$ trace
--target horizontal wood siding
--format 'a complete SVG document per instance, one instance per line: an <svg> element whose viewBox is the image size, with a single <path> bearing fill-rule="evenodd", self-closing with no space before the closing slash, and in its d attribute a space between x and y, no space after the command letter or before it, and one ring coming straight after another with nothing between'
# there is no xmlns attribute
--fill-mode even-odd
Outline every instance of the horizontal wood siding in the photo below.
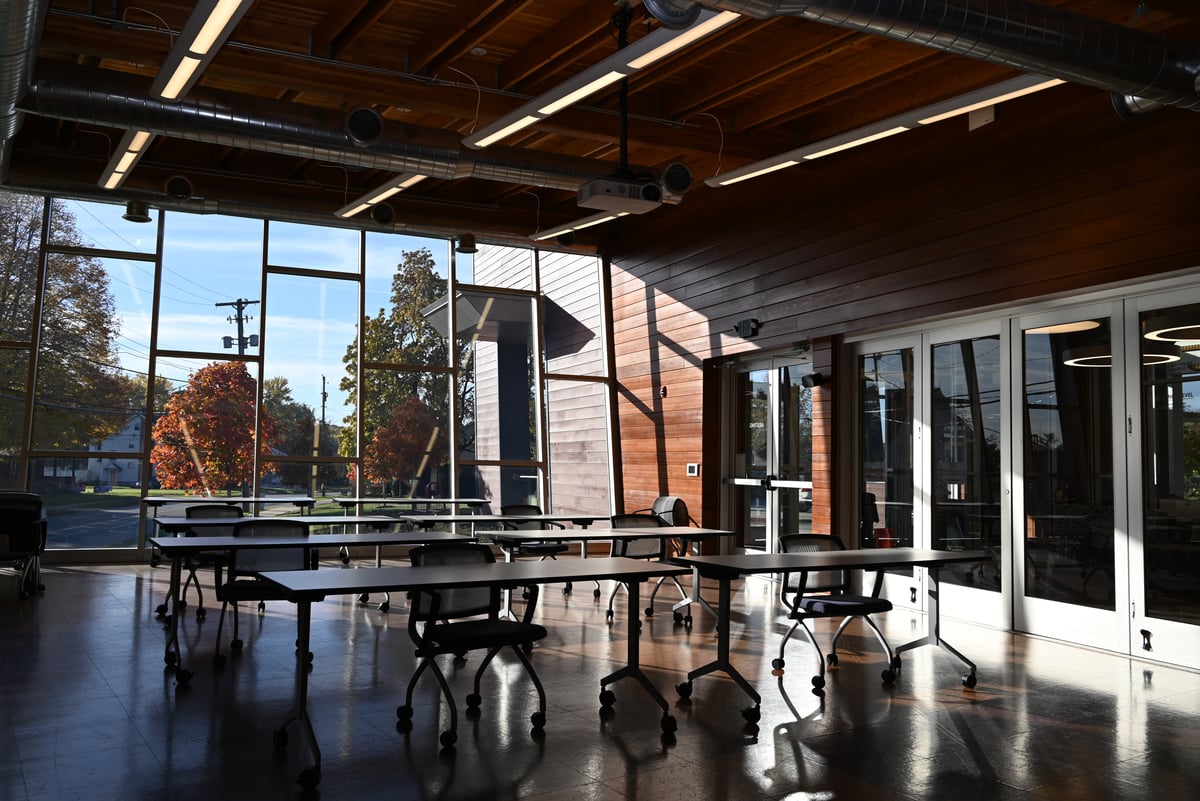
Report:
<svg viewBox="0 0 1200 801"><path fill-rule="evenodd" d="M699 503L701 493L682 468L708 450L704 497L717 498L720 475L712 440L720 426L706 426L705 361L811 341L817 358L834 363L832 347L842 335L995 307L1193 268L1200 264L1200 114L1166 108L1130 125L1113 114L1106 94L1082 87L1064 86L998 108L996 122L970 133L961 117L730 187L714 189L699 185L680 204L611 223L602 249L610 262L624 500L634 507L658 494L688 494ZM831 526L830 511L835 382L814 392L814 525L821 531ZM753 340L736 337L733 324L750 316L761 321L761 332Z"/></svg>

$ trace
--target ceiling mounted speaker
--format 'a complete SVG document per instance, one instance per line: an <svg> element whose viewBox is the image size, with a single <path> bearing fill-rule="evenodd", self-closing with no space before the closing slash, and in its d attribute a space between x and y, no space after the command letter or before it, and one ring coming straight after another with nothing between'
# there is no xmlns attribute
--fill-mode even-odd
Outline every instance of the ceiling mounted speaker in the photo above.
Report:
<svg viewBox="0 0 1200 801"><path fill-rule="evenodd" d="M182 176L174 176L166 180L164 187L164 191L167 196L174 199L187 199L192 197L193 188L189 180Z"/></svg>
<svg viewBox="0 0 1200 801"><path fill-rule="evenodd" d="M354 144L361 146L373 145L381 139L383 131L383 118L374 110L367 107L357 107L347 115L345 124L346 132Z"/></svg>
<svg viewBox="0 0 1200 801"><path fill-rule="evenodd" d="M686 164L676 162L668 165L662 174L662 185L665 190L674 194L682 194L688 191L693 185L693 173Z"/></svg>
<svg viewBox="0 0 1200 801"><path fill-rule="evenodd" d="M703 7L698 3L687 0L644 0L643 4L649 13L665 27L673 29L680 29L689 27L696 21Z"/></svg>
<svg viewBox="0 0 1200 801"><path fill-rule="evenodd" d="M127 202L126 211L121 217L128 221L140 223L146 223L151 222L151 218L149 214L149 206L147 202L135 200Z"/></svg>
<svg viewBox="0 0 1200 801"><path fill-rule="evenodd" d="M464 233L459 238L454 251L465 254L473 254L477 252L477 245L475 235L470 233Z"/></svg>
<svg viewBox="0 0 1200 801"><path fill-rule="evenodd" d="M370 215L373 221L379 224L388 225L394 221L395 217L394 209L388 204L384 203L373 205L371 209Z"/></svg>

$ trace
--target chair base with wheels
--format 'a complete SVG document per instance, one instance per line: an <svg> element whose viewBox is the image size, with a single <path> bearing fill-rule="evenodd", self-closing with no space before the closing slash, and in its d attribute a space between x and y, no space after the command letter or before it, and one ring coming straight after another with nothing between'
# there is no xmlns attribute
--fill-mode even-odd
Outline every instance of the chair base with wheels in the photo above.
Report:
<svg viewBox="0 0 1200 801"><path fill-rule="evenodd" d="M893 608L891 602L877 595L880 584L876 585L875 594L868 596L851 592L847 572L842 570L785 572L781 585L781 601L793 623L781 642L778 655L772 662L773 670L781 674L786 666L785 653L788 644L797 630L801 630L818 654L819 673L812 678L813 694L822 695L826 684L826 667L836 667L839 662L837 646L840 637L852 620L860 617L871 630L886 656L886 664L880 675L884 683L892 684L901 670L901 659L892 649L871 615L885 613ZM812 534L792 534L779 537L780 551L786 553L802 553L845 549L843 543L836 536ZM828 655L823 652L807 621L820 618L842 618L832 638Z"/></svg>
<svg viewBox="0 0 1200 801"><path fill-rule="evenodd" d="M483 702L482 683L486 670L501 650L508 648L516 655L535 688L538 698L538 710L531 715L532 735L541 737L546 721L546 696L541 682L525 651L548 634L545 627L531 622L538 596L538 588L534 584L528 591L529 602L521 619L515 620L502 616L502 597L498 587L465 588L438 592L415 590L410 594L409 634L416 646L416 655L421 661L408 684L404 703L397 707L397 729L405 734L411 727L415 687L426 671L435 677L449 711L449 727L440 734L439 741L445 749L453 748L457 740L457 709L450 686L435 658L452 653L457 658L473 650L485 650L486 654L475 672L472 692L466 698L469 715L477 715ZM450 542L418 546L409 552L413 565L446 565L491 563L496 559L487 544Z"/></svg>

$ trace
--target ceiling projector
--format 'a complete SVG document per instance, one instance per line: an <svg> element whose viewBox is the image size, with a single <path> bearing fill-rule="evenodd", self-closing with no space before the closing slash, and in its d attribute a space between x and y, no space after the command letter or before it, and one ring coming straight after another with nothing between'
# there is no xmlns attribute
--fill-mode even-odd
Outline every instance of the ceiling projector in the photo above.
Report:
<svg viewBox="0 0 1200 801"><path fill-rule="evenodd" d="M658 182L611 177L593 179L581 185L578 192L578 206L606 211L638 214L647 212L659 207L663 201L663 191Z"/></svg>

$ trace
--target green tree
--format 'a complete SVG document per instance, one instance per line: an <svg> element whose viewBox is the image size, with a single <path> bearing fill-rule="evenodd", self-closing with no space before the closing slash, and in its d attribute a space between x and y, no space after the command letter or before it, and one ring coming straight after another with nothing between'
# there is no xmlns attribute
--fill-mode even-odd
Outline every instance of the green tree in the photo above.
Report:
<svg viewBox="0 0 1200 801"><path fill-rule="evenodd" d="M431 304L444 300L448 292L446 279L438 275L431 251L423 249L404 252L393 277L389 309L381 308L374 317L365 317L362 326L365 366L360 394L356 381L358 366L354 344L350 345L343 360L347 369L339 388L347 393L348 405L352 410L361 402L364 437L367 453L380 432L394 425L397 410L407 408L409 399L416 399L429 412L440 431L445 432L449 421L449 376L423 368L448 366L448 342L430 322L425 311ZM458 399L460 430L469 431L473 410L473 388L465 375L460 382ZM350 413L339 435L339 452L346 456L354 455L357 433L355 416ZM390 469L405 480L416 477L412 471L419 465L397 465ZM424 452L427 442L414 442L412 448L391 447L392 454ZM434 479L439 464L426 464L421 478ZM459 364L467 346L460 344L458 355ZM420 439L414 428L410 435Z"/></svg>
<svg viewBox="0 0 1200 801"><path fill-rule="evenodd" d="M116 432L143 403L131 408L132 381L119 370L115 341L121 330L107 272L99 260L78 255L54 253L48 256L41 316L52 324L40 327L34 410L35 447L55 449L84 449ZM33 314L39 285L40 234L45 201L40 198L0 192L0 339L16 342L32 342L37 324ZM29 354L28 348L0 348L0 446L8 456L6 468L11 479L20 469L16 461L21 436ZM78 231L75 218L56 200L50 214L50 237L55 243L80 247L89 245Z"/></svg>
<svg viewBox="0 0 1200 801"><path fill-rule="evenodd" d="M150 458L161 487L193 490L208 494L252 485L255 448L265 470L270 468L268 461L278 437L278 424L270 413L263 409L259 423L263 437L255 439L256 382L242 362L216 362L197 370L189 379L187 386L173 395L153 428L154 446Z"/></svg>
<svg viewBox="0 0 1200 801"><path fill-rule="evenodd" d="M263 390L263 406L278 423L279 433L275 448L280 455L294 457L309 457L314 455L314 432L320 429L320 440L317 447L317 455L330 455L336 452L336 438L330 427L321 427L312 407L295 400L287 379L282 376L265 379ZM311 464L290 463L282 460L275 465L283 483L292 486L307 486L312 478ZM318 484L335 483L344 470L335 465L319 465L317 477Z"/></svg>

